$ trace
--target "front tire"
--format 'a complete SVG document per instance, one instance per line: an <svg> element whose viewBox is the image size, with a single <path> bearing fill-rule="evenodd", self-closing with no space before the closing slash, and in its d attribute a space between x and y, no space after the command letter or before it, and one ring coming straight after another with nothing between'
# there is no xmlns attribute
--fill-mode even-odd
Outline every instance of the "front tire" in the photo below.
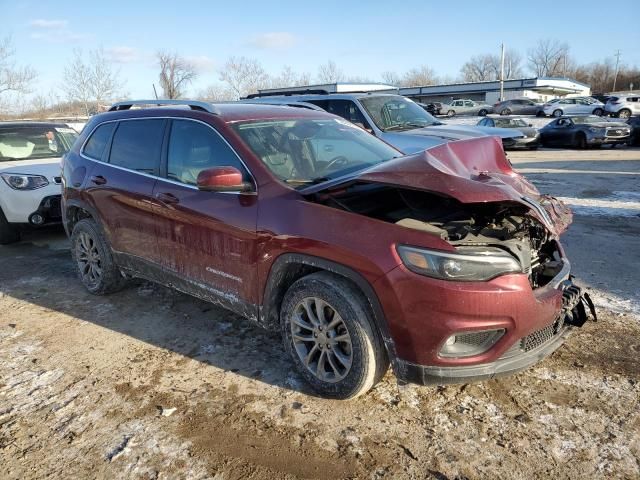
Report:
<svg viewBox="0 0 640 480"><path fill-rule="evenodd" d="M563 111L561 109L557 109L553 111L552 116L556 118L561 117L563 115Z"/></svg>
<svg viewBox="0 0 640 480"><path fill-rule="evenodd" d="M579 133L576 135L576 139L575 144L578 149L582 149L583 150L587 148L587 141L586 137L584 133Z"/></svg>
<svg viewBox="0 0 640 480"><path fill-rule="evenodd" d="M17 242L20 238L20 233L18 229L13 225L8 222L2 210L0 208L0 245L5 245Z"/></svg>
<svg viewBox="0 0 640 480"><path fill-rule="evenodd" d="M287 291L281 309L281 328L285 348L291 356L296 368L314 390L324 397L340 399L354 398L367 392L382 378L389 364L382 338L376 328L365 297L354 285L342 277L326 272L318 272L299 279Z"/></svg>
<svg viewBox="0 0 640 480"><path fill-rule="evenodd" d="M604 112L604 110L600 108L596 108L592 113L597 116L603 116Z"/></svg>
<svg viewBox="0 0 640 480"><path fill-rule="evenodd" d="M78 277L88 291L95 295L104 295L118 291L124 286L126 282L114 260L111 249L102 234L97 224L91 219L82 219L73 228L71 239L71 247L72 257L77 269Z"/></svg>
<svg viewBox="0 0 640 480"><path fill-rule="evenodd" d="M507 108L503 109L500 113L500 115L511 115L511 110Z"/></svg>
<svg viewBox="0 0 640 480"><path fill-rule="evenodd" d="M455 111L453 110L448 110L446 114L447 117L453 117L455 115Z"/></svg>
<svg viewBox="0 0 640 480"><path fill-rule="evenodd" d="M484 109L483 109L478 112L478 115L483 117L487 115L488 113L488 111Z"/></svg>

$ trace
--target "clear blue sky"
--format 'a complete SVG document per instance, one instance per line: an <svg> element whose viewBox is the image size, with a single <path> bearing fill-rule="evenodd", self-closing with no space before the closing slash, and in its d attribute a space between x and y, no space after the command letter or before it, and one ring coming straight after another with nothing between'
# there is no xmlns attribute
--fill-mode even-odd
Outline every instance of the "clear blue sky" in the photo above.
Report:
<svg viewBox="0 0 640 480"><path fill-rule="evenodd" d="M623 63L640 66L640 0L618 0L611 9L603 1L581 0L519 2L515 1L377 1L359 2L320 0L315 2L287 1L205 1L181 0L171 2L141 0L74 1L0 0L0 37L12 35L19 62L34 66L40 75L37 87L42 94L54 89L61 83L63 67L70 60L74 46L89 50L102 46L118 64L127 91L134 97L150 97L152 84L158 80L153 55L159 49L167 49L189 57L200 66L201 75L191 92L218 81L217 68L231 55L257 58L269 72L275 74L285 65L315 75L319 64L332 58L347 75L379 79L381 72L389 70L401 73L412 67L427 63L440 75L457 76L461 66L471 55L498 51L501 41L524 54L540 38L551 38L570 43L572 56L580 63L612 57L617 48L621 50Z"/></svg>

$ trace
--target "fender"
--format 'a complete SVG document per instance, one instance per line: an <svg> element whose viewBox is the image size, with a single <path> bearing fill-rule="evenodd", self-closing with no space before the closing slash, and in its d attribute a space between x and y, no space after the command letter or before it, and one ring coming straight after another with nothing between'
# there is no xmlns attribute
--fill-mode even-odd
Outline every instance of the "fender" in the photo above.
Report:
<svg viewBox="0 0 640 480"><path fill-rule="evenodd" d="M372 286L361 274L349 267L323 258L297 253L286 253L281 255L273 262L266 282L263 299L263 303L259 308L259 323L269 329L276 329L280 322L280 314L279 309L286 291L285 286L289 286L294 281L308 274L321 270L328 271L346 278L353 282L360 290L369 304L377 328L383 339L387 353L396 372L396 352L395 345L389 331L385 315L376 293ZM301 268L291 268L297 265Z"/></svg>

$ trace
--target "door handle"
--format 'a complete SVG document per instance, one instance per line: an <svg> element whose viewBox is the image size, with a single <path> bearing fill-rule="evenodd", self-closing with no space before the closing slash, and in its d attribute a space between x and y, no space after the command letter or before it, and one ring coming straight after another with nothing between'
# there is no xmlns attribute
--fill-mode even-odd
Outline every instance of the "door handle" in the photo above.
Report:
<svg viewBox="0 0 640 480"><path fill-rule="evenodd" d="M92 176L90 179L90 181L96 185L103 185L107 183L107 182L106 178L100 175L96 176Z"/></svg>
<svg viewBox="0 0 640 480"><path fill-rule="evenodd" d="M179 199L174 195L170 193L159 193L157 194L156 195L156 199L165 204L175 204L179 203Z"/></svg>

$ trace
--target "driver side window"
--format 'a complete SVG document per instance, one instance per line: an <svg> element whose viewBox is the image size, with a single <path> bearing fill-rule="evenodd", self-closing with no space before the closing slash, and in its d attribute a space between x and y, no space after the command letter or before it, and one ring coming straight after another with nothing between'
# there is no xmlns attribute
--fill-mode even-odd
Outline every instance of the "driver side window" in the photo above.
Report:
<svg viewBox="0 0 640 480"><path fill-rule="evenodd" d="M196 185L198 175L202 170L222 166L232 166L243 172L245 182L248 176L244 167L236 155L217 132L203 124L187 120L173 120L169 140L167 156L167 178L176 181L189 185Z"/></svg>

